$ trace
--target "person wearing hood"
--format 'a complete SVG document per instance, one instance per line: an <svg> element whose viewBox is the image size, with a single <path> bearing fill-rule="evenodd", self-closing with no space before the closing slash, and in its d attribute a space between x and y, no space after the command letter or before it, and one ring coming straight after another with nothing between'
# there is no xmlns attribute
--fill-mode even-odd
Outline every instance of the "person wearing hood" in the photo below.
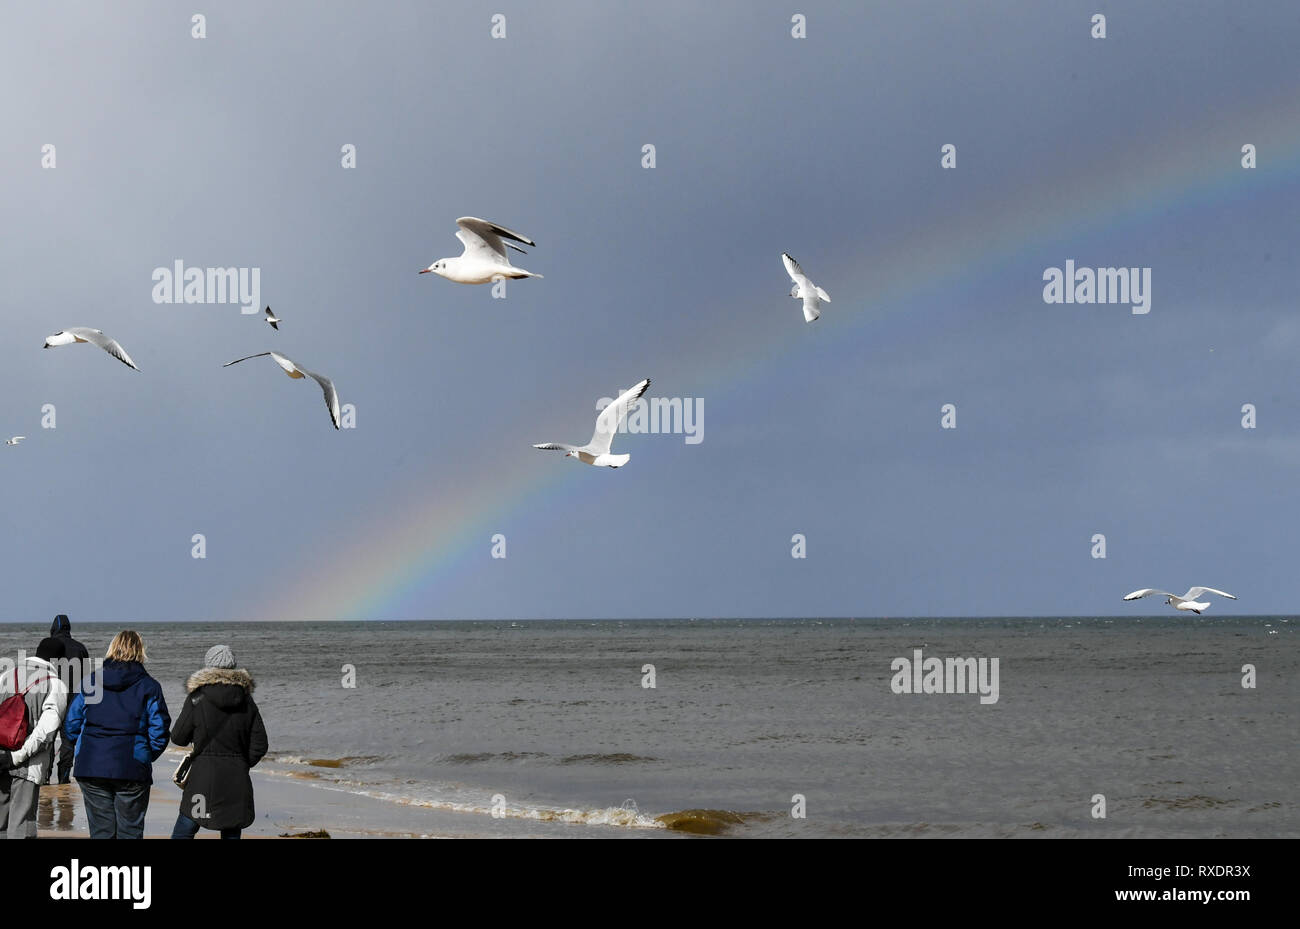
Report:
<svg viewBox="0 0 1300 929"><path fill-rule="evenodd" d="M91 838L142 838L152 779L152 765L168 745L171 720L160 684L146 672L143 662L148 659L142 638L133 630L122 630L112 640L102 667L91 674L69 708L63 732L74 745L73 775L78 781L84 800ZM86 694L98 695L97 701L87 702Z"/></svg>
<svg viewBox="0 0 1300 929"><path fill-rule="evenodd" d="M36 838L39 791L53 765L55 736L61 727L67 706L67 691L52 660L62 657L62 644L52 637L39 642L35 657L27 657L20 668L16 667L0 681L0 696L23 694L29 735L21 745L12 749L0 749L0 838Z"/></svg>
<svg viewBox="0 0 1300 929"><path fill-rule="evenodd" d="M190 676L186 686L187 696L171 738L179 746L195 744L172 839L193 839L201 827L219 831L222 839L236 839L255 819L253 788L249 772L268 752L268 739L259 710L252 696L255 685L250 673L238 667L229 647L220 644L206 651L204 668Z"/></svg>
<svg viewBox="0 0 1300 929"><path fill-rule="evenodd" d="M69 664L69 673L63 678L63 682L69 693L76 693L80 688L81 682L92 669L87 648L71 636L69 618L64 614L58 614L51 625L50 637L57 640L62 644L63 652L62 657L70 663L77 662L75 669ZM61 735L56 769L52 769L51 776L56 776L59 784L69 784L73 760L73 746L66 737Z"/></svg>

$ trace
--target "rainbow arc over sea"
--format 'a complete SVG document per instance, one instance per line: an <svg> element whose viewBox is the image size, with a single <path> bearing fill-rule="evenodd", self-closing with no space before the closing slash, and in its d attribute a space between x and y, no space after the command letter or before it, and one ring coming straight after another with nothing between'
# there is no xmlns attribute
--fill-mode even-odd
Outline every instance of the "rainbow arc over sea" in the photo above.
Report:
<svg viewBox="0 0 1300 929"><path fill-rule="evenodd" d="M875 330L892 324L893 336L915 311L931 307L923 298L947 288L977 286L1012 263L1051 244L1068 242L1140 225L1152 217L1213 206L1235 198L1276 197L1280 189L1300 190L1300 95L1287 92L1233 117L1226 126L1212 112L1176 140L1135 138L1131 151L1116 152L1112 163L1068 180L1071 197L1060 197L1061 178L1043 182L991 217L986 210L959 212L941 228L915 229L882 252L856 254L848 245L840 255L798 256L815 281L825 284L835 301L816 325L837 327L837 339L825 357L851 356ZM532 452L524 442L519 458L495 469L481 481L448 489L416 482L394 488L391 502L339 549L322 547L300 572L267 593L252 619L348 620L431 619L438 588L472 557L484 559L492 532L537 517L541 510L584 490L579 469ZM706 395L743 390L756 379L771 376L772 366L788 353L813 351L806 340L789 340L757 327L752 333L729 332L733 349L728 362L709 361L707 378L695 387ZM1242 169L1240 144L1257 145L1259 168ZM1202 154L1211 145L1222 149L1222 158L1209 164ZM1114 165L1127 167L1123 184L1114 184ZM803 325L791 300L790 323ZM1240 138L1236 149L1223 144L1225 138ZM776 255L773 267L783 275Z"/></svg>

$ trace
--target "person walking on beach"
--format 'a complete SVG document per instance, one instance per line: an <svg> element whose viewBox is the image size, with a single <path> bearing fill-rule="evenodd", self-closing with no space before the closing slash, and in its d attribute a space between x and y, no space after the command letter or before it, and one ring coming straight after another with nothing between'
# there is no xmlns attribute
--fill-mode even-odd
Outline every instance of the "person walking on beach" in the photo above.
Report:
<svg viewBox="0 0 1300 929"><path fill-rule="evenodd" d="M142 638L136 631L122 630L112 640L102 667L91 674L82 690L71 701L64 727L65 736L75 745L73 773L82 791L91 838L142 838L152 779L152 764L168 745L171 721L160 684L146 672L143 662L148 659ZM85 700L88 693L100 697L95 703Z"/></svg>
<svg viewBox="0 0 1300 929"><path fill-rule="evenodd" d="M172 839L193 839L201 827L219 831L222 839L237 839L255 820L254 795L249 771L267 754L268 740L260 712L252 696L256 684L246 670L238 669L232 651L225 645L215 645L205 653L205 667L191 675L186 683L187 696L172 734L173 742L180 746L194 744L192 765L185 783Z"/></svg>
<svg viewBox="0 0 1300 929"><path fill-rule="evenodd" d="M54 739L62 724L67 707L68 692L52 662L62 656L61 642L48 637L38 644L35 657L27 657L20 668L16 667L0 681L0 698L21 694L25 712L27 735L21 745L0 748L0 838L36 838L39 791L54 763Z"/></svg>
<svg viewBox="0 0 1300 929"><path fill-rule="evenodd" d="M60 642L62 646L62 657L68 662L77 662L75 669L68 665L69 670L62 679L69 693L76 693L80 688L81 682L91 670L88 650L83 644L72 637L70 631L70 622L67 615L61 613L54 618L49 635ZM57 758L57 767L52 766L51 779L56 775L58 784L69 784L73 759L73 746L60 731L60 746Z"/></svg>

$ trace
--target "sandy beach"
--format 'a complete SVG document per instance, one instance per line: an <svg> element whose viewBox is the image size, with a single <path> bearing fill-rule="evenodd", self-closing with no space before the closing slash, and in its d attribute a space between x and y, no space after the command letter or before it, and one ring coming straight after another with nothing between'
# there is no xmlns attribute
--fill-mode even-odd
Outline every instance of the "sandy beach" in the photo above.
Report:
<svg viewBox="0 0 1300 929"><path fill-rule="evenodd" d="M257 819L243 834L245 838L299 837L304 833L324 831L332 838L427 837L455 837L455 832L437 828L434 813L364 796L318 787L301 778L253 771L252 775L256 797ZM42 786L38 812L38 838L88 838L84 804L75 780L71 784ZM169 779L183 753L171 748L155 765L155 780L146 817L146 838L169 838L178 808L180 792ZM198 838L217 838L217 832L201 829Z"/></svg>
<svg viewBox="0 0 1300 929"><path fill-rule="evenodd" d="M319 778L311 772L286 771L270 767L251 771L257 815L255 822L243 832L242 838L255 839L293 838L325 838L317 833L326 832L329 838L473 838L494 837L485 831L480 816L430 807L400 799L375 797L340 787L335 781ZM38 838L89 838L83 799L75 780L69 785L43 785L38 808ZM145 838L170 839L181 794L169 779L184 752L171 746L154 765L154 782L146 818ZM513 837L580 837L590 832L557 822L516 821L506 833ZM605 838L634 837L634 833L624 828L597 829ZM217 839L217 832L202 829L196 838ZM667 830L654 830L652 834L664 837L675 835Z"/></svg>

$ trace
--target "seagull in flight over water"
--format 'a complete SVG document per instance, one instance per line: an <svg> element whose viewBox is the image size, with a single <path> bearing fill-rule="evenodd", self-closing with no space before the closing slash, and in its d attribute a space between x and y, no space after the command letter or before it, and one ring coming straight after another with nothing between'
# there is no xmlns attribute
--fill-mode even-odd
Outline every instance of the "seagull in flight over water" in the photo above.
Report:
<svg viewBox="0 0 1300 929"><path fill-rule="evenodd" d="M651 380L647 378L625 391L600 412L592 439L586 446L578 447L561 443L549 443L537 444L532 447L545 450L563 450L566 457L572 457L590 465L601 467L620 468L630 460L630 454L611 454L612 440L620 425L627 415L631 405L644 394Z"/></svg>
<svg viewBox="0 0 1300 929"><path fill-rule="evenodd" d="M1166 605L1172 605L1176 610L1193 612L1199 615L1212 604L1208 601L1198 603L1196 598L1208 593L1235 600L1235 596L1223 591L1207 587L1197 586L1191 588L1181 597L1161 590L1153 589L1141 589L1126 595L1123 599L1127 601L1136 600L1152 595L1162 595L1167 597Z"/></svg>

